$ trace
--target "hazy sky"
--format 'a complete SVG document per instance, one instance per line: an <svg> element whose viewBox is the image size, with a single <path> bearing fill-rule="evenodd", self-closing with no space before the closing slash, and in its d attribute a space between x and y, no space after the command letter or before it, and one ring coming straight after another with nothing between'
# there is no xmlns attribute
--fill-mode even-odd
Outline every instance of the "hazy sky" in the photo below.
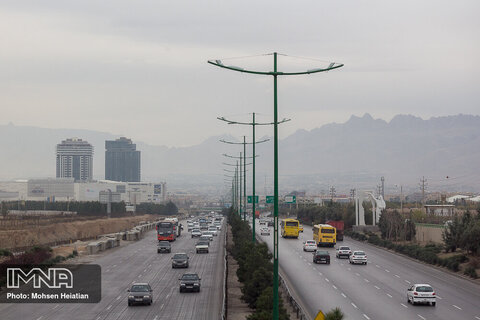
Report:
<svg viewBox="0 0 480 320"><path fill-rule="evenodd" d="M480 114L479 82L480 78L480 1L423 0L419 1L337 1L307 0L287 1L190 1L102 0L14 1L0 0L0 124L10 123L53 128L76 128L106 131L157 145L184 146L198 143L212 135L225 133L240 134L250 132L250 128L233 128L215 119L218 115L244 121L250 112L261 113L260 120L271 121L273 110L273 81L271 77L242 74L208 65L207 59L260 55L275 51L289 55L315 58L321 61L279 56L280 70L304 70L326 65L328 61L344 63L345 67L326 73L279 79L279 116L293 119L281 127L283 137L301 128L311 129L329 122L345 122L352 114L361 115L367 112L374 117L389 120L396 114L413 114L424 118L461 113ZM224 60L226 64L255 67L271 71L271 55L254 58ZM265 127L259 134L272 134Z"/></svg>

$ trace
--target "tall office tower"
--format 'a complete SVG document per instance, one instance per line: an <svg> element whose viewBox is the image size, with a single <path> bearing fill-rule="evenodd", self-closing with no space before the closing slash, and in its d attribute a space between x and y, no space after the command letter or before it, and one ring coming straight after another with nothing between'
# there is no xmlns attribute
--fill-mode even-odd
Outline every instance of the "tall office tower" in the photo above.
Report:
<svg viewBox="0 0 480 320"><path fill-rule="evenodd" d="M56 178L73 178L77 181L88 181L92 180L93 172L93 146L86 141L76 138L66 139L56 146Z"/></svg>
<svg viewBox="0 0 480 320"><path fill-rule="evenodd" d="M105 155L105 179L109 180L127 182L140 182L141 163L140 160L140 151L136 151L136 144L133 144L131 140L124 137L122 137L114 141L106 141L105 146L106 150Z"/></svg>

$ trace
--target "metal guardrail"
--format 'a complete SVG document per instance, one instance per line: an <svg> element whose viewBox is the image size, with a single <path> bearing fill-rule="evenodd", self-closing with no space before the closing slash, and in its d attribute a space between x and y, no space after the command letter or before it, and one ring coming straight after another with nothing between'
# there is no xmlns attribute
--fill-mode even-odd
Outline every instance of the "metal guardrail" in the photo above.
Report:
<svg viewBox="0 0 480 320"><path fill-rule="evenodd" d="M286 297L290 304L293 308L296 313L296 315L297 319L304 320L310 320L310 319L306 314L303 309L295 299L292 294L288 286L285 281L281 275L279 275L279 285L284 288L284 289L287 293L287 297Z"/></svg>
<svg viewBox="0 0 480 320"><path fill-rule="evenodd" d="M226 299L227 293L227 270L228 266L227 259L227 241L228 225L227 223L225 227L224 248L224 275L223 273L224 280L223 301L222 306L221 319L226 320L227 318L227 297Z"/></svg>

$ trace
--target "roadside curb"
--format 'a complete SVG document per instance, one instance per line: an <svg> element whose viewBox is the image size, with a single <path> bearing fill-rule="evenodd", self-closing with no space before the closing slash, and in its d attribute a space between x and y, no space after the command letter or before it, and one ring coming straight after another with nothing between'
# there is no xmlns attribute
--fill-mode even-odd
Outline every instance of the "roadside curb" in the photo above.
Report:
<svg viewBox="0 0 480 320"><path fill-rule="evenodd" d="M478 282L478 279L473 279L470 277L468 277L459 273L453 272L446 268L440 267L436 265L427 263L423 261L416 259L389 249L376 245L372 244L367 241L362 241L354 239L349 236L344 236L346 237L350 240L368 245L382 250L396 255L402 257L409 259L409 260L423 264L423 265L431 267L437 270L457 277L464 280L467 280L472 283L480 286L480 282Z"/></svg>

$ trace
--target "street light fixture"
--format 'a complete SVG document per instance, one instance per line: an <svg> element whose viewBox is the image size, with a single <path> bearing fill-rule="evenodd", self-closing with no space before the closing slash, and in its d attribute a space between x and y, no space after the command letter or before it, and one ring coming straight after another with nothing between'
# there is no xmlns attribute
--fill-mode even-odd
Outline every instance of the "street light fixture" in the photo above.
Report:
<svg viewBox="0 0 480 320"><path fill-rule="evenodd" d="M274 127L274 248L273 252L274 266L273 293L273 320L279 320L278 282L278 127L277 102L277 80L278 76L299 75L309 74L333 70L342 67L344 64L331 63L325 68L317 68L299 72L281 72L277 71L277 52L273 52L273 71L261 71L247 70L243 68L235 66L227 66L223 64L221 60L209 60L208 63L223 68L235 71L252 74L265 75L273 76L274 82L274 119L273 123Z"/></svg>

